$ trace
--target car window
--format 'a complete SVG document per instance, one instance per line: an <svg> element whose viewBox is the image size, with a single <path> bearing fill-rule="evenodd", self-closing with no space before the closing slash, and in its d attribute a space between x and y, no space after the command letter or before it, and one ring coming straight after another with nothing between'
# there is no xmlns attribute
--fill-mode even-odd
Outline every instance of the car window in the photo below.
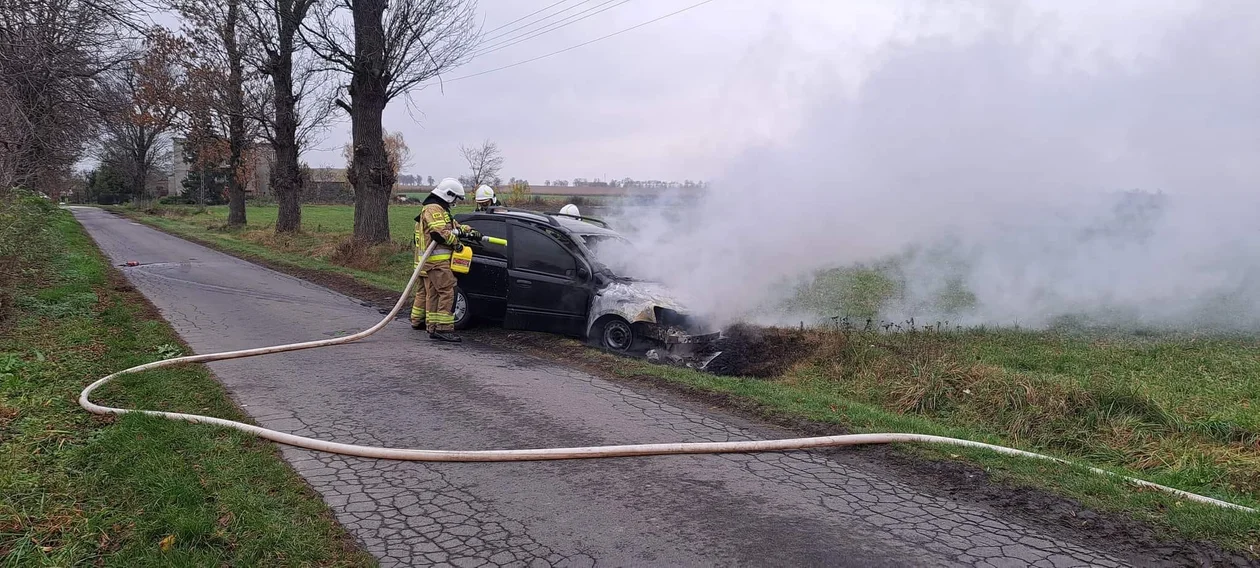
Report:
<svg viewBox="0 0 1260 568"><path fill-rule="evenodd" d="M513 236L511 244L513 252L513 264L514 268L533 271L560 276L574 276L576 265L574 257L559 244L542 233L522 226L515 226L513 232Z"/></svg>
<svg viewBox="0 0 1260 568"><path fill-rule="evenodd" d="M464 222L484 235L503 239L507 239L507 229L506 224L503 220L483 219L473 219L475 220ZM494 258L506 259L506 247L499 245L482 243L474 246L475 253Z"/></svg>

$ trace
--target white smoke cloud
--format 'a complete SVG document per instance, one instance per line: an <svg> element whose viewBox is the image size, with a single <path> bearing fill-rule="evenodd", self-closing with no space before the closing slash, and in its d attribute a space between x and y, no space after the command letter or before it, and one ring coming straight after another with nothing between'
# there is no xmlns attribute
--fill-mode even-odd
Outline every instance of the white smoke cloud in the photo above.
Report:
<svg viewBox="0 0 1260 568"><path fill-rule="evenodd" d="M631 235L648 253L617 259L628 271L667 282L700 312L726 323L774 305L820 270L902 256L899 272L905 292L885 307L884 317L937 317L932 299L954 281L976 296L963 320L973 323L1045 325L1059 316L1087 314L1099 321L1260 329L1260 62L1260 3L1214 0L1171 27L1153 49L1123 60L1100 52L1079 52L1057 25L1004 2L994 3L987 26L965 37L933 35L891 44L856 91L822 70L794 135L742 152L703 201L676 203L649 213L632 208L618 221L632 226ZM1134 189L1167 194L1147 211L1123 210L1143 202L1120 192Z"/></svg>

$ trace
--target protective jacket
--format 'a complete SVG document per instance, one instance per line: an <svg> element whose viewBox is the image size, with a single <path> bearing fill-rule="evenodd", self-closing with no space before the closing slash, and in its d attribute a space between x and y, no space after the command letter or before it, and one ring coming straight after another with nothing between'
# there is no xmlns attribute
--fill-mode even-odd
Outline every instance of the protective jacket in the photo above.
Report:
<svg viewBox="0 0 1260 568"><path fill-rule="evenodd" d="M433 240L438 243L427 260L431 262L449 260L454 249L459 246L458 235L454 232L457 228L467 232L469 227L456 225L450 214L449 204L437 197L430 195L423 203L423 207L420 214L415 219L416 223L414 241L416 248L414 261L418 262L419 257Z"/></svg>

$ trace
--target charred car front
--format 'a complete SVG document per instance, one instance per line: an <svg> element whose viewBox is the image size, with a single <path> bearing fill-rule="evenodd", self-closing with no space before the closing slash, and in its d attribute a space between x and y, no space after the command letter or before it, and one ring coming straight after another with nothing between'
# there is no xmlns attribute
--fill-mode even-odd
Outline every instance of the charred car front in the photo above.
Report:
<svg viewBox="0 0 1260 568"><path fill-rule="evenodd" d="M459 274L454 309L457 330L467 328L478 319L500 321L505 328L549 332L587 340L618 353L660 347L673 359L705 355L703 347L717 339L719 333L705 329L688 315L685 308L660 285L615 274L599 260L592 248L609 241L628 242L598 220L495 207L489 211L455 215L457 222L473 227L484 235L506 239L508 246L470 242L474 255L468 274Z"/></svg>

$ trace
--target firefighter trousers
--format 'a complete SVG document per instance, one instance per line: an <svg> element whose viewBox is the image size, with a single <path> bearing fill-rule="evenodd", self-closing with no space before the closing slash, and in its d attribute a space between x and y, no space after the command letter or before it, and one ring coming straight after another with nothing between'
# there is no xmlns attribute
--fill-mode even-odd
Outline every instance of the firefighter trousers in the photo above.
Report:
<svg viewBox="0 0 1260 568"><path fill-rule="evenodd" d="M427 301L426 278L424 272L422 271L417 281L413 304L410 317L410 322L416 327L422 326L426 323L427 315Z"/></svg>
<svg viewBox="0 0 1260 568"><path fill-rule="evenodd" d="M450 267L450 261L448 260L426 262L424 266L424 282L425 300L424 315L427 329L431 333L437 331L453 331L455 320L453 313L454 298L457 281ZM413 315L417 308L413 307Z"/></svg>

